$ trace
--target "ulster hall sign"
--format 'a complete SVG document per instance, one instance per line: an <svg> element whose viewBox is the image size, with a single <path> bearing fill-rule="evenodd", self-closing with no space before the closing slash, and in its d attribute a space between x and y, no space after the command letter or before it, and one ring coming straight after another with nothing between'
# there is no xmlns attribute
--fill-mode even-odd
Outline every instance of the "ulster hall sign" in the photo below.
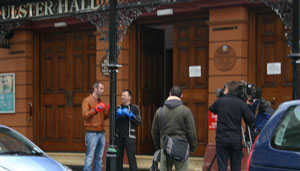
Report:
<svg viewBox="0 0 300 171"><path fill-rule="evenodd" d="M103 8L99 2L100 1L90 0L71 0L73 1L67 0L45 0L45 1L26 3L15 5L13 5L1 6L0 11L0 22L19 19L29 19L41 17L48 17L60 15L64 15L74 13L80 13L91 12L99 10L100 7Z"/></svg>
<svg viewBox="0 0 300 171"><path fill-rule="evenodd" d="M97 23L95 20L102 18L102 14L98 14L102 11L103 12L109 10L109 5L108 1L100 0L43 0L21 1L11 1L7 0L6 3L1 1L0 6L0 48L10 48L9 34L13 28L15 28L24 23L28 20L34 20L60 17L67 16L72 16L76 18L83 19L87 20L93 23ZM96 12L98 15L95 15Z"/></svg>

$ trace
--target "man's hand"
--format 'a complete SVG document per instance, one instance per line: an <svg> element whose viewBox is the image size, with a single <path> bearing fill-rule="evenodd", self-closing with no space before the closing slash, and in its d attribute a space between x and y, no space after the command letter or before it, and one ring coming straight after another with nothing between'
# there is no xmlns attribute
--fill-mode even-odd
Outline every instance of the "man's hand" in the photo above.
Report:
<svg viewBox="0 0 300 171"><path fill-rule="evenodd" d="M116 113L116 119L117 119L122 116L123 116L123 112L121 108L117 108Z"/></svg>
<svg viewBox="0 0 300 171"><path fill-rule="evenodd" d="M130 119L134 118L135 120L136 116L132 113L134 112L130 111L126 108L123 109L123 114L125 115ZM124 109L125 109L125 110L124 111Z"/></svg>
<svg viewBox="0 0 300 171"><path fill-rule="evenodd" d="M135 120L136 116L132 113L134 112L129 112L128 108L125 108L121 109L123 108L118 108L116 112L116 117L117 119L122 116L126 116L130 119L134 118Z"/></svg>
<svg viewBox="0 0 300 171"><path fill-rule="evenodd" d="M136 119L136 116L134 115L132 111L128 114L127 113L128 118L132 119Z"/></svg>
<svg viewBox="0 0 300 171"><path fill-rule="evenodd" d="M104 111L106 109L106 105L102 102L98 103L93 109L93 114L95 114L99 112Z"/></svg>

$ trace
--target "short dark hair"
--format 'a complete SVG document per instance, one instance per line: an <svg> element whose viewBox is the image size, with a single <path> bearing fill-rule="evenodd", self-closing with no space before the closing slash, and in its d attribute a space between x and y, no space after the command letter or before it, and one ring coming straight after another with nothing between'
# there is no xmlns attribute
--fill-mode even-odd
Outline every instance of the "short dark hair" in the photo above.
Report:
<svg viewBox="0 0 300 171"><path fill-rule="evenodd" d="M132 96L132 92L128 89L125 89L121 92L128 92L129 96Z"/></svg>
<svg viewBox="0 0 300 171"><path fill-rule="evenodd" d="M172 96L176 96L180 98L182 94L182 91L180 87L178 86L173 86L170 91L170 92Z"/></svg>
<svg viewBox="0 0 300 171"><path fill-rule="evenodd" d="M89 92L92 93L93 93L94 89L94 88L98 88L100 84L104 85L100 82L98 81L96 81L92 86Z"/></svg>
<svg viewBox="0 0 300 171"><path fill-rule="evenodd" d="M102 84L98 81L97 81L93 84L93 88L98 88L99 86L99 84Z"/></svg>
<svg viewBox="0 0 300 171"><path fill-rule="evenodd" d="M230 81L226 83L225 86L226 87L228 88L228 94L238 95L236 94L238 94L239 84L237 81Z"/></svg>

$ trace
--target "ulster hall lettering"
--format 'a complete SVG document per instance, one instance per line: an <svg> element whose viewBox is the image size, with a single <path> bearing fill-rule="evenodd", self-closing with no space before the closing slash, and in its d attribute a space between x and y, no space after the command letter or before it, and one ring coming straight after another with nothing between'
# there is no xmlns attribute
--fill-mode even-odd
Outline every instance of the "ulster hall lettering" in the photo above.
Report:
<svg viewBox="0 0 300 171"><path fill-rule="evenodd" d="M0 9L0 20L4 21L18 19L30 18L43 17L57 15L63 15L67 14L76 13L90 12L98 10L101 6L102 2L98 0L49 0L51 1L46 0L45 1L30 3L21 3L18 5L1 6Z"/></svg>

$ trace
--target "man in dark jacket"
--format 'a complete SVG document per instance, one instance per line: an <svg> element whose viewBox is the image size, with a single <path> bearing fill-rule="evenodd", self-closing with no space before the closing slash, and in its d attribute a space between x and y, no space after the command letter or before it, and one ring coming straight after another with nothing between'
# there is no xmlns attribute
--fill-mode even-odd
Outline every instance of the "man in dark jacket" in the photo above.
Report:
<svg viewBox="0 0 300 171"><path fill-rule="evenodd" d="M250 125L255 119L254 114L246 103L237 97L238 90L239 84L235 81L229 81L225 86L224 96L217 99L209 108L210 111L218 115L216 135L216 151L218 162L218 171L227 171L228 158L230 158L230 165L232 171L241 171L242 147L242 139L241 122L243 118L246 123Z"/></svg>
<svg viewBox="0 0 300 171"><path fill-rule="evenodd" d="M152 126L152 137L154 142L155 150L161 149L162 146L164 137L167 135L171 137L182 139L189 143L190 147L190 151L195 152L197 145L197 135L193 115L190 109L182 104L181 98L183 97L182 92L180 87L175 86L170 90L169 96L165 102L163 107L159 108L156 112ZM165 155L165 153L161 150L160 169L162 171L171 170L172 166L175 165L176 170L181 171L187 171L189 166L189 159L183 161L179 161L173 160ZM163 123L163 127L162 125L161 121Z"/></svg>
<svg viewBox="0 0 300 171"><path fill-rule="evenodd" d="M250 104L251 104L251 109L255 115L255 120L254 129L255 135L258 135L271 116L274 112L270 102L262 98L262 93L260 88L257 88L257 90L255 96L255 97Z"/></svg>
<svg viewBox="0 0 300 171"><path fill-rule="evenodd" d="M120 162L120 167L122 167L118 170L122 171L123 169L123 165L124 147L126 150L129 163L130 171L138 171L135 154L135 148L136 130L136 126L140 125L142 123L140 111L137 105L131 103L131 98L132 94L130 90L126 89L127 90L123 90L121 98L122 102L122 104L118 106L117 111L116 117L117 117L116 125L117 129L117 143L120 154L121 159Z"/></svg>

